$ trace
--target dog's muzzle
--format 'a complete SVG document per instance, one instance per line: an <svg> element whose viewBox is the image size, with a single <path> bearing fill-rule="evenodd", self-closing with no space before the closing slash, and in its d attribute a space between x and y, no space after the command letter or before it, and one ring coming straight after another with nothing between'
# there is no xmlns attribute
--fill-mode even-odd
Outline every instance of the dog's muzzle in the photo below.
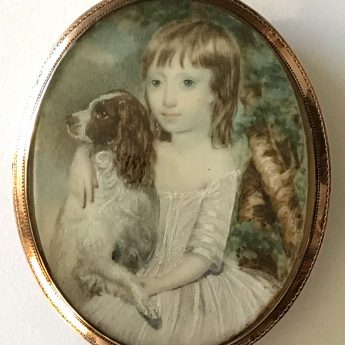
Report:
<svg viewBox="0 0 345 345"><path fill-rule="evenodd" d="M91 142L90 138L86 135L86 129L87 123L90 117L90 112L87 108L87 110L80 111L72 115L66 116L65 121L67 128L68 132L72 137L81 141L91 143Z"/></svg>
<svg viewBox="0 0 345 345"><path fill-rule="evenodd" d="M67 116L66 115L65 122L68 128L71 133L71 134L76 135L78 134L78 127L80 126L80 122L78 118L71 115Z"/></svg>

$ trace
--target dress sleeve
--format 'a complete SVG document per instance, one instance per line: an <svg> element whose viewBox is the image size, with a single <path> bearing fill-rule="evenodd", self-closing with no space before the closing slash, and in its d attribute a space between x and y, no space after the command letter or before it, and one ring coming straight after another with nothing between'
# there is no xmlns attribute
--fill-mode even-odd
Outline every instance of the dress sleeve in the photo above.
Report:
<svg viewBox="0 0 345 345"><path fill-rule="evenodd" d="M199 213L193 230L187 246L187 252L201 255L209 259L212 263L210 270L216 273L220 272L222 265L224 252L230 230L230 225L232 213L234 206L237 188L237 181L238 171L232 171L225 177L210 185L203 199Z"/></svg>

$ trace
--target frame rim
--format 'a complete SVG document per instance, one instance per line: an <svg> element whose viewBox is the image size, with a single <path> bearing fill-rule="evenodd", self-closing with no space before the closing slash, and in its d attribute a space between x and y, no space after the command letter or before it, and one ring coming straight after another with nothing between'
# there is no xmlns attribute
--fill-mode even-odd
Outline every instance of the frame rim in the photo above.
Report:
<svg viewBox="0 0 345 345"><path fill-rule="evenodd" d="M281 60L291 77L301 98L311 132L310 136L314 157L315 180L314 203L310 207L313 211L313 217L310 232L297 270L285 290L269 313L257 323L252 323L249 330L245 329L226 344L239 345L252 345L261 338L284 316L301 292L313 268L323 241L328 216L331 186L331 177L330 156L325 124L319 103L309 77L293 51L276 29L258 13L245 4L237 0L191 0L192 2L213 5L235 15L254 29L270 46ZM103 0L81 15L62 35L49 54L38 76L26 109L24 113L23 124L18 139L12 167L13 175L13 202L18 230L23 248L30 267L38 283L49 301L66 322L92 344L119 344L96 329L79 315L67 302L51 278L37 245L30 217L29 206L28 176L29 170L28 162L39 110L46 90L57 67L67 54L76 41L90 28L109 13L113 13L121 8L141 2L152 2L152 0ZM304 131L307 138L306 127Z"/></svg>

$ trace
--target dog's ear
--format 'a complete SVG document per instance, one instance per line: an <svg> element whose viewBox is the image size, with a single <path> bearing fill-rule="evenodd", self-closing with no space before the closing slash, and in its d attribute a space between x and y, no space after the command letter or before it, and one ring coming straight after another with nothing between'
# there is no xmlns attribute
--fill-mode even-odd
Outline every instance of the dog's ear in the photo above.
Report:
<svg viewBox="0 0 345 345"><path fill-rule="evenodd" d="M152 184L152 165L155 158L155 153L153 143L154 138L147 110L135 97L129 94L125 94L119 98L118 110L120 117L120 122L118 132L114 144L115 165L117 170L118 175L122 177L128 184L138 185L139 184Z"/></svg>

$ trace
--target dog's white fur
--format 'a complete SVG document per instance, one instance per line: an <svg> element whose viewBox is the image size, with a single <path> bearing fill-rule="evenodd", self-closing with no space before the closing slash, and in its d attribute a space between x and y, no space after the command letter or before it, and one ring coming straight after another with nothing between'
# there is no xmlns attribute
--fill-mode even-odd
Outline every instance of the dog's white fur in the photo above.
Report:
<svg viewBox="0 0 345 345"><path fill-rule="evenodd" d="M80 206L79 202L72 193L69 194L57 220L55 233L51 243L52 254L51 271L58 285L67 298L77 310L89 298L94 294L108 293L125 299L136 306L139 312L150 319L155 319L159 318L156 308L149 299L141 285L137 283L136 276L126 268L112 260L112 254L115 244L123 240L123 234L130 229L130 236L140 236L140 231L155 231L157 227L159 202L154 190L149 191L143 188L129 188L121 178L117 176L111 151L101 151L91 156L97 176L99 187L95 189L94 202L88 204L83 210ZM111 98L115 94L108 94L93 100L88 109L74 114L82 121L77 138L83 141L89 141L85 134L85 128L93 107L99 100ZM135 255L135 253L126 253L126 255ZM154 238L149 236L145 241ZM146 244L152 246L151 242Z"/></svg>

